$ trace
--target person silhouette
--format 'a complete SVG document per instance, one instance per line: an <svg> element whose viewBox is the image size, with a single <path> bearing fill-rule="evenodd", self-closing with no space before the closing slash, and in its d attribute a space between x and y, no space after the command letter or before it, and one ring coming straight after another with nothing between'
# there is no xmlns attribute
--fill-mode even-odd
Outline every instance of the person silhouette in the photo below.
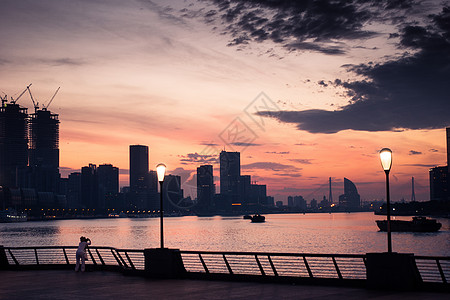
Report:
<svg viewBox="0 0 450 300"><path fill-rule="evenodd" d="M90 239L83 236L80 237L80 242L78 248L76 252L76 262L75 271L77 272L80 268L80 259L81 261L81 272L84 272L85 270L86 251L87 246L91 244L91 240Z"/></svg>

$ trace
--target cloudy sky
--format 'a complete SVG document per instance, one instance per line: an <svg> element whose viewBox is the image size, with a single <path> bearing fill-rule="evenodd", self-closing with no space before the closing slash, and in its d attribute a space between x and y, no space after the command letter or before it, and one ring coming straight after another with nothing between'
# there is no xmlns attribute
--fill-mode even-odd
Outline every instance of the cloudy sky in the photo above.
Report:
<svg viewBox="0 0 450 300"><path fill-rule="evenodd" d="M312 1L264 0L177 0L130 1L108 0L2 0L0 4L2 15L0 19L0 94L15 97L31 82L33 94L41 106L47 104L57 88L62 87L49 108L60 116L60 163L63 176L89 163L111 163L121 169L121 186L128 183L128 148L131 143L149 145L151 169L159 162L165 162L173 173L182 175L186 191L195 180L195 169L203 163L213 164L218 177L217 153L222 149L241 152L242 173L250 175L260 184L267 184L269 194L282 201L288 195L303 195L308 201L328 194L326 185L329 177L333 177L334 199L342 192L344 176L355 182L364 200L384 199L384 175L379 162L378 151L385 146L393 149L392 200L411 199L411 176L416 179L416 199L429 200L428 168L446 164L445 127L450 125L450 1L379 0ZM18 103L31 109L32 105L28 95L24 95Z"/></svg>

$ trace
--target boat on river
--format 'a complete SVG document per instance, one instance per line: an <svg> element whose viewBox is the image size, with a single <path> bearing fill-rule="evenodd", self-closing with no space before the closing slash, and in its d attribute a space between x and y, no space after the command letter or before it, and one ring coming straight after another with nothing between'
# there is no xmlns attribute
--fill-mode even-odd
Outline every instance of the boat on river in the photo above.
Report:
<svg viewBox="0 0 450 300"><path fill-rule="evenodd" d="M28 214L22 213L18 213L16 210L12 209L9 209L5 210L1 210L0 213L0 223L5 223L20 222L24 222L28 220L27 215Z"/></svg>
<svg viewBox="0 0 450 300"><path fill-rule="evenodd" d="M413 217L411 221L397 220L391 220L390 222L391 232L436 232L441 228L442 224L438 222L434 219L430 219L425 217ZM376 220L377 225L381 231L387 231L387 220Z"/></svg>
<svg viewBox="0 0 450 300"><path fill-rule="evenodd" d="M251 222L256 223L260 223L265 222L265 217L259 214L255 214L257 215L253 215L251 218Z"/></svg>

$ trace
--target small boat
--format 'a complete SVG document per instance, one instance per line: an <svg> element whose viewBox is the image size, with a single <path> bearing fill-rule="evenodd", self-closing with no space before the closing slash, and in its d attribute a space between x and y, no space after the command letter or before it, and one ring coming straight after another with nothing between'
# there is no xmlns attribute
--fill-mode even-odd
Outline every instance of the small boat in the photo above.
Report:
<svg viewBox="0 0 450 300"><path fill-rule="evenodd" d="M0 223L22 222L28 221L27 214L23 213L18 213L16 210L12 209L7 209L9 210L4 210L0 211Z"/></svg>
<svg viewBox="0 0 450 300"><path fill-rule="evenodd" d="M391 232L436 232L441 228L442 224L438 222L434 219L428 219L425 217L413 217L411 221L395 220L390 221ZM376 221L378 228L379 226L380 231L387 231L387 220L378 220Z"/></svg>
<svg viewBox="0 0 450 300"><path fill-rule="evenodd" d="M245 215L244 214L243 219L250 219L251 221L252 217L253 216L248 215Z"/></svg>
<svg viewBox="0 0 450 300"><path fill-rule="evenodd" d="M265 222L265 217L258 214L255 215L251 217L251 222L256 223L260 223Z"/></svg>

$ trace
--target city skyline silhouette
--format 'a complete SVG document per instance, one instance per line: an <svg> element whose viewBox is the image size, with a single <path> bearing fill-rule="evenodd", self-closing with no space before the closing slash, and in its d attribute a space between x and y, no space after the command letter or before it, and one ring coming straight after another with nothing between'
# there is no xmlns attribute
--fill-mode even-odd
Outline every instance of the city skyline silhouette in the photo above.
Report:
<svg viewBox="0 0 450 300"><path fill-rule="evenodd" d="M181 182L192 182L198 166L211 163L218 171L218 153L222 150L241 152L242 173L267 186L268 194L286 201L288 196L307 195L322 186L332 176L336 198L342 191L344 177L353 180L363 200L384 199L384 176L379 164L378 150L390 146L394 154L391 191L393 200L411 199L411 177L415 177L415 198L420 201L429 199L429 168L446 165L445 127L449 125L447 114L449 106L447 85L449 54L448 2L432 2L395 4L386 2L370 7L355 2L330 4L346 22L340 22L324 3L314 0L307 8L293 2L274 7L262 1L254 1L252 5L233 0L221 6L214 1L169 1L114 3L30 3L25 11L21 2L8 1L3 3L4 17L1 21L0 38L16 47L6 49L0 57L2 84L0 88L2 97L16 97L30 82L37 102L47 105L58 86L62 87L48 109L60 117L60 171L63 177L90 164L112 164L120 169L120 186L128 186L128 146L138 144L150 146L150 169L160 162L166 163L172 174L181 175ZM34 106L26 94L17 103L32 112ZM231 138L229 133L234 130L247 132L244 136Z"/></svg>

